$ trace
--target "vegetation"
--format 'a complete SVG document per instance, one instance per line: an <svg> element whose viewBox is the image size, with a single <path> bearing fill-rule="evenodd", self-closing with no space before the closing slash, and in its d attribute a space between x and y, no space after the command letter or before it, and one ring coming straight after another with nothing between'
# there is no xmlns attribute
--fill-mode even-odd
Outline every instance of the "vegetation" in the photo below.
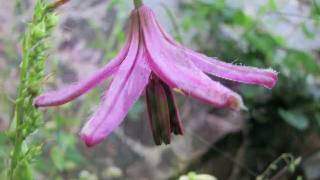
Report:
<svg viewBox="0 0 320 180"><path fill-rule="evenodd" d="M222 179L316 179L320 177L314 169L320 168L320 163L315 161L320 155L320 45L319 41L320 25L320 0L295 1L303 10L288 7L294 6L287 1L268 0L263 4L245 0L236 4L225 0L194 0L154 3L145 0L156 12L160 20L171 34L182 44L205 54L234 63L266 68L271 67L279 72L279 82L273 90L252 86L245 86L227 81L221 82L242 95L248 110L238 114L225 110L219 110L201 103L178 98L178 102L186 130L185 136L173 139L173 145L157 147L152 143L152 136L148 126L143 99L138 102L130 112L122 128L111 135L103 144L93 148L88 148L79 140L78 133L85 120L97 106L100 95L105 85L73 103L57 108L41 111L32 106L33 98L39 94L43 88L53 89L84 77L103 65L122 47L125 37L126 23L133 3L126 0L101 0L93 2L83 2L73 1L57 11L56 7L44 0L30 1L26 0L20 1L2 2L0 9L0 130L0 154L2 177L10 177L14 179L86 179L193 179L198 176ZM234 117L240 123L222 124L219 119L228 121ZM58 24L58 16L63 17Z"/></svg>

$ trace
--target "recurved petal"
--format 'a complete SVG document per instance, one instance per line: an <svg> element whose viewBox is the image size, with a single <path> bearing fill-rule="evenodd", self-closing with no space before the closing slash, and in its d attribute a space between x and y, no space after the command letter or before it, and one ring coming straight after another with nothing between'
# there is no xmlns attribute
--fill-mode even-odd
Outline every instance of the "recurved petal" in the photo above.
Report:
<svg viewBox="0 0 320 180"><path fill-rule="evenodd" d="M147 51L149 56L149 63L151 68L157 75L160 78L173 88L177 88L182 90L187 94L211 104L217 107L229 107L238 111L243 105L241 97L236 93L230 90L217 82L213 81L192 63L190 59L188 59L183 49L177 47L167 41L163 36L150 9L144 6L139 9L140 21L143 29L143 33Z"/></svg>
<svg viewBox="0 0 320 180"><path fill-rule="evenodd" d="M133 20L131 20L128 33L129 35L125 44L125 45L119 54L109 63L104 67L93 74L88 78L82 80L73 84L67 86L55 91L45 93L35 98L34 102L34 106L38 107L42 107L57 106L67 103L84 94L98 85L106 79L115 72L125 57L127 56L129 47L131 43L132 39Z"/></svg>
<svg viewBox="0 0 320 180"><path fill-rule="evenodd" d="M191 59L194 64L200 69L206 73L211 74L218 77L230 80L248 84L260 85L270 89L276 85L278 79L277 75L279 74L277 72L271 69L261 69L253 67L235 65L221 61L216 59L194 51L188 48L184 47L173 39L160 25L156 20L156 22L158 27L161 32L163 37L171 44L179 48L183 49L187 58Z"/></svg>
<svg viewBox="0 0 320 180"><path fill-rule="evenodd" d="M113 130L119 126L127 114L129 110L142 94L144 89L148 82L148 78L150 74L150 70L145 60L141 56L135 63L133 69L129 69L129 62L125 63L128 65L120 65L126 67L118 71L116 76L108 90L103 101L97 111L93 116L86 124L82 130L80 134L81 139L89 146L92 146L99 143L109 135Z"/></svg>
<svg viewBox="0 0 320 180"><path fill-rule="evenodd" d="M41 107L58 106L69 102L84 94L98 85L104 80L108 78L109 76L113 74L121 62L123 60L120 58L116 58L110 63L106 66L100 70L96 72L88 78L80 81L74 84L70 85L67 86L55 91L45 93L41 95L36 98L35 99L33 103L35 107Z"/></svg>
<svg viewBox="0 0 320 180"><path fill-rule="evenodd" d="M95 145L99 143L109 135L113 130L119 126L127 114L129 110L138 99L141 95L147 85L148 81L151 71L145 59L144 53L142 48L139 49L139 54L136 58L136 54L138 50L138 42L137 38L139 38L136 33L133 38L134 44L130 49L128 56L121 65L114 78L110 86L107 91L103 100L98 109L94 114L90 120L86 123L82 130L80 134L81 139L89 146Z"/></svg>
<svg viewBox="0 0 320 180"><path fill-rule="evenodd" d="M235 65L228 63L223 62L196 52L192 52L191 50L187 50L186 52L195 65L203 71L218 77L230 80L248 84L260 85L270 89L276 85L278 77L277 76L277 72L271 69L260 69L252 67Z"/></svg>

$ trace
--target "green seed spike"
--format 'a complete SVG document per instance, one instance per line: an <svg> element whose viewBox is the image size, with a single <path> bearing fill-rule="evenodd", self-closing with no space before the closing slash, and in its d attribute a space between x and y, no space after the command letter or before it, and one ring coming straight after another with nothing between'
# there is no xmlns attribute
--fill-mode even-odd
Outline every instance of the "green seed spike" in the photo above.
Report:
<svg viewBox="0 0 320 180"><path fill-rule="evenodd" d="M67 2L67 0L56 0L50 6L43 0L37 0L34 10L32 21L28 24L26 32L24 34L22 41L22 47L23 55L20 67L20 82L18 88L18 93L16 103L15 113L10 130L11 138L13 146L10 164L7 174L8 175L7 179L13 180L14 179L33 179L30 166L32 158L40 153L40 149L31 153L27 153L32 149L39 146L29 143L26 139L41 126L43 119L41 113L33 105L33 98L37 96L41 91L41 83L44 77L44 64L47 58L48 50L50 46L48 39L51 35L58 20L56 15L53 10L63 4Z"/></svg>

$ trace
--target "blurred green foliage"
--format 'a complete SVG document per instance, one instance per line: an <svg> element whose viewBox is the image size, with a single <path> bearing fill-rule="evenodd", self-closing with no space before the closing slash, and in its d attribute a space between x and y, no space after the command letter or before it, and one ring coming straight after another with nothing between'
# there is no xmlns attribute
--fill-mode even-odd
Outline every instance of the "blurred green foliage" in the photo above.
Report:
<svg viewBox="0 0 320 180"><path fill-rule="evenodd" d="M276 69L279 73L279 81L277 87L272 90L267 90L260 87L231 85L244 96L244 101L249 109L247 121L248 135L243 138L248 138L250 143L242 163L250 169L256 172L263 172L273 160L278 158L282 153L287 152L299 156L311 146L306 139L310 134L320 134L320 77L319 52L299 49L292 46L288 43L289 39L269 30L263 21L264 17L275 15L280 18L290 18L291 15L282 14L277 0L268 0L266 4L262 5L255 16L251 15L241 6L236 6L225 0L189 0L179 2L180 17L175 16L176 12L172 12L170 7L164 6L174 29L171 33L179 41L204 53L230 62L266 68L270 67ZM81 101L48 111L45 116L44 128L32 136L34 142L44 144L44 152L42 156L34 160L36 169L45 177L49 179L97 179L85 170L99 174L90 164L90 159L85 152L81 152L82 143L80 144L76 135L80 128L84 117L88 117L100 98L100 90L94 90ZM105 7L107 16L115 15L115 23L108 34L100 29L98 25L89 22L89 27L95 32L95 38L89 41L88 46L105 52L103 59L99 64L103 64L117 53L125 38L124 23L129 14L127 10L128 1L111 0ZM305 39L312 40L319 37L320 17L320 0L312 0L310 5L311 9L309 17L295 17L305 19L298 27L304 33ZM10 59L8 69L17 67L17 58L12 44L9 39L5 49L6 59ZM0 160L5 161L8 156L8 139L0 133ZM131 120L139 119L139 115L143 110L143 103L139 101L129 114ZM243 171L239 179L248 179L253 178ZM10 103L1 92L0 101ZM59 71L58 63L53 64L52 69ZM4 169L7 164L1 163L0 168ZM310 21L312 22L314 28L310 28ZM188 169L193 172L198 169ZM9 112L13 108L7 108Z"/></svg>
<svg viewBox="0 0 320 180"><path fill-rule="evenodd" d="M201 51L221 59L237 59L236 63L239 63L261 67L271 67L275 69L279 72L279 81L276 89L272 91L259 89L246 86L241 87L243 93L250 108L255 112L259 107L271 109L264 113L255 114L255 119L262 122L271 121L273 120L265 114L274 114L280 117L294 127L306 129L308 123L315 123L315 118L320 109L319 104L320 97L318 92L320 91L319 82L320 66L316 59L315 55L311 52L293 48L287 45L286 39L271 32L269 32L259 20L269 13L277 10L277 3L273 0L269 0L267 4L261 7L259 16L255 17L247 15L242 9L233 7L225 1L194 1L191 3L183 3L183 7L181 8L186 15L183 19L184 30L187 31L193 27L205 27L196 32L192 38L193 42L197 43ZM237 34L240 39L234 39L222 31L225 27L234 28L241 32ZM268 96L261 101L261 93ZM197 21L192 20L197 19Z"/></svg>
<svg viewBox="0 0 320 180"><path fill-rule="evenodd" d="M273 14L285 18L290 18L293 14L278 13L281 12L275 0L268 0L266 4L261 6L257 16L248 15L242 7L236 7L226 1L222 0L216 1L195 0L181 3L181 9L184 15L182 23L183 30L187 32L195 28L195 32L190 39L201 51L212 56L232 62L261 67L271 67L275 69L279 72L279 81L277 87L271 91L257 87L241 86L240 89L244 97L246 105L249 107L249 116L248 120L249 134L250 148L246 154L246 158L247 165L257 172L261 172L263 170L257 167L266 167L266 162L270 163L270 159L275 159L281 152L291 152L295 154L301 153L304 145L288 139L300 139L297 141L306 142L301 140L311 134L320 132L319 120L320 104L320 66L316 51L309 51L298 49L287 43L288 39L276 34L266 27L262 19ZM306 17L295 14L295 18L306 20L297 26L304 34L306 39L314 39L318 37L319 23L320 22L318 1L312 1L310 17ZM312 30L307 28L305 24L312 21L315 26ZM226 33L225 29L232 29Z"/></svg>

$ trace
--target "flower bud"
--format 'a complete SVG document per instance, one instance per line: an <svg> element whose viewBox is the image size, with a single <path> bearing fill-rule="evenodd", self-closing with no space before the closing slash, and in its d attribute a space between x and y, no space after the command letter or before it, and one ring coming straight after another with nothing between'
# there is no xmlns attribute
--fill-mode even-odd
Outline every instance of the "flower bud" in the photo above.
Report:
<svg viewBox="0 0 320 180"><path fill-rule="evenodd" d="M59 21L59 17L55 14L51 14L47 17L46 21L48 28L51 28L55 26Z"/></svg>
<svg viewBox="0 0 320 180"><path fill-rule="evenodd" d="M33 37L39 39L37 38L41 38L45 36L46 34L46 27L44 22L43 21L34 26L34 28L32 30L32 35Z"/></svg>

